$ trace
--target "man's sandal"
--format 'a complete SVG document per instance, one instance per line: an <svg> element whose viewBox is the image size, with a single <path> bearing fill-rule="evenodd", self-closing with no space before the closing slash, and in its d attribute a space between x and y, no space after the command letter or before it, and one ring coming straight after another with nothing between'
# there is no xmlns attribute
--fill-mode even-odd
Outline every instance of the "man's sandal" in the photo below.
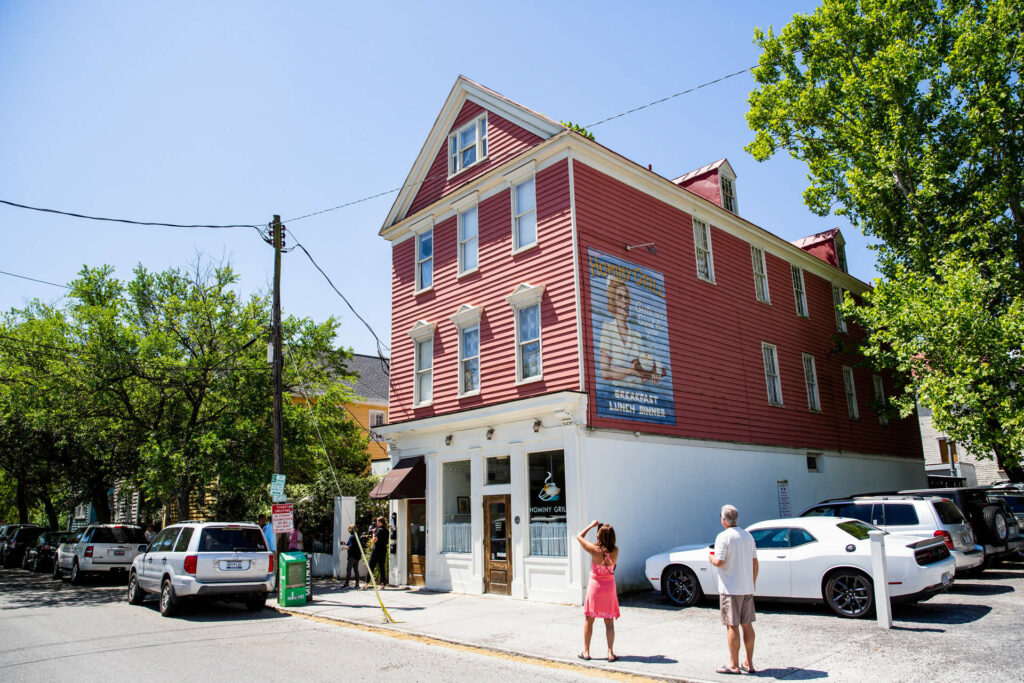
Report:
<svg viewBox="0 0 1024 683"><path fill-rule="evenodd" d="M717 673L722 674L735 674L739 675L744 673L742 669L738 668L734 669L728 665L723 665L716 670Z"/></svg>

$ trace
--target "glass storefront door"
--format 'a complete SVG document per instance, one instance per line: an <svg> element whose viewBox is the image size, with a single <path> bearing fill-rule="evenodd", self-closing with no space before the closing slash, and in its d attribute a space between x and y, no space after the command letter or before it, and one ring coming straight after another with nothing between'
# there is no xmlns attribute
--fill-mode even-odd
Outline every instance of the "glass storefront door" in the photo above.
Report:
<svg viewBox="0 0 1024 683"><path fill-rule="evenodd" d="M426 506L424 500L410 501L408 503L408 584L414 586L425 586L426 522Z"/></svg>
<svg viewBox="0 0 1024 683"><path fill-rule="evenodd" d="M508 514L510 503L510 495L501 495L483 497L485 535L484 544L484 592L506 595L510 594L512 575L510 526L508 522Z"/></svg>

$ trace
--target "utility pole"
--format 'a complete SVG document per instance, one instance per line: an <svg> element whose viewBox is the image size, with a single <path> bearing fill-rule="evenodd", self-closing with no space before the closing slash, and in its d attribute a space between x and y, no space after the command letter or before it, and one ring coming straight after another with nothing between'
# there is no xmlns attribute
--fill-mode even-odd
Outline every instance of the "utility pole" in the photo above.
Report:
<svg viewBox="0 0 1024 683"><path fill-rule="evenodd" d="M281 251L284 240L284 228L278 215L274 215L272 224L274 253L274 268L271 341L273 345L272 368L273 402L273 432L274 442L273 446L274 470L275 474L284 474L282 382L283 359L282 346L280 291L281 273ZM287 543L287 534L279 534L277 540L278 563L283 544Z"/></svg>

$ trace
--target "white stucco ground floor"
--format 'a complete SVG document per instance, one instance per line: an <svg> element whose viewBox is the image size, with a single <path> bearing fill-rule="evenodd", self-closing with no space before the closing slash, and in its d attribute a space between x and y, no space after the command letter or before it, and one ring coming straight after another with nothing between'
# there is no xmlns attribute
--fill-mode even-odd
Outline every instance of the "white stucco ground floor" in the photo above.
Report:
<svg viewBox="0 0 1024 683"><path fill-rule="evenodd" d="M620 591L649 586L643 572L646 557L676 545L712 541L718 531L720 506L729 503L739 507L741 524L796 514L820 500L861 492L923 487L926 479L921 459L664 437L638 432L590 429L586 425L586 394L564 392L379 428L391 444L392 461L425 467L425 489L421 497L393 499L397 541L391 564L391 581L465 593L497 593L525 599L582 604L590 565L574 536L593 519L615 526L620 554L616 577Z"/></svg>

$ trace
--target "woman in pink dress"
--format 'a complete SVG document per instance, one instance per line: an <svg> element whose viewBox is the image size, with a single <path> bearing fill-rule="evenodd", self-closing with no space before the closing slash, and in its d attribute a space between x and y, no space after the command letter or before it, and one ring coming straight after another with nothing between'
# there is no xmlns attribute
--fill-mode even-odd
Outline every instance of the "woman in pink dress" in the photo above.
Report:
<svg viewBox="0 0 1024 683"><path fill-rule="evenodd" d="M618 549L615 543L615 533L612 525L602 524L595 520L585 529L577 535L577 540L591 557L591 573L584 605L585 620L584 633L584 650L577 656L581 659L590 660L590 643L593 631L594 619L599 618L604 619L608 648L608 662L614 662L618 658L613 654L614 633L614 620L620 616L614 574L618 556ZM590 543L585 537L589 531L598 527L596 544Z"/></svg>

